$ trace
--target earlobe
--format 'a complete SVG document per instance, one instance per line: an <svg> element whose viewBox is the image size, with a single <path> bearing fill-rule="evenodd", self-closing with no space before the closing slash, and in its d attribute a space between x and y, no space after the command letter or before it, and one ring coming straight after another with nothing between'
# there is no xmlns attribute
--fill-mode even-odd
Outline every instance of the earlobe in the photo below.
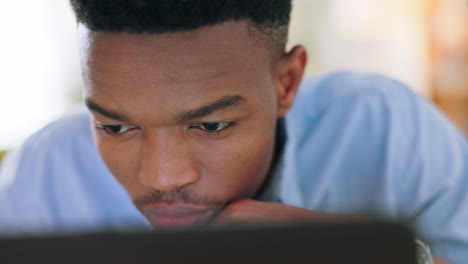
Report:
<svg viewBox="0 0 468 264"><path fill-rule="evenodd" d="M302 46L295 46L292 50L282 56L278 61L275 68L277 101L277 113L278 117L283 117L291 107L302 79L307 60L307 54L305 48Z"/></svg>

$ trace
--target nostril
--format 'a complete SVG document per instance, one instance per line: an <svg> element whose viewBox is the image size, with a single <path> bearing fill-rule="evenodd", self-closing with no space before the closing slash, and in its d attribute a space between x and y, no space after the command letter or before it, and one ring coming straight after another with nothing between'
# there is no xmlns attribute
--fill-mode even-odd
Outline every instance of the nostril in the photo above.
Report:
<svg viewBox="0 0 468 264"><path fill-rule="evenodd" d="M140 172L139 177L142 184L144 185L160 191L169 191L190 184L197 182L199 179L199 171L197 167L192 165L188 166L189 164L185 166L177 165L174 166L167 164L163 165L149 166L143 166Z"/></svg>

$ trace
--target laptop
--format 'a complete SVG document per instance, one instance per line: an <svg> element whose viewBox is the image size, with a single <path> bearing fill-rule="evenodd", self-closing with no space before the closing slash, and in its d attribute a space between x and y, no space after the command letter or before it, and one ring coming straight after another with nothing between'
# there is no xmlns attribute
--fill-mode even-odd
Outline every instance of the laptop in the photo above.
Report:
<svg viewBox="0 0 468 264"><path fill-rule="evenodd" d="M340 263L381 264L414 264L416 259L414 237L408 229L397 224L385 223L321 223L304 225L251 227L173 232L145 232L135 231L122 233L110 232L42 237L0 238L0 263L47 263L51 264L74 263L100 264L105 263L172 263L176 264L199 263L209 264L214 263L240 264L313 263L336 264Z"/></svg>

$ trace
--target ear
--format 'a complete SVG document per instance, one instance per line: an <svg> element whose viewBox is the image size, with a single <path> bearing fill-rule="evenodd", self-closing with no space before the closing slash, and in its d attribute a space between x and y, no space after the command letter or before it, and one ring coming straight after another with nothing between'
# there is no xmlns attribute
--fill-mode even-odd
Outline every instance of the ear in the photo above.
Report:
<svg viewBox="0 0 468 264"><path fill-rule="evenodd" d="M283 117L291 107L302 79L307 60L307 53L304 47L299 45L294 47L292 50L282 56L276 63L274 70L276 94L277 94L277 113L278 117Z"/></svg>

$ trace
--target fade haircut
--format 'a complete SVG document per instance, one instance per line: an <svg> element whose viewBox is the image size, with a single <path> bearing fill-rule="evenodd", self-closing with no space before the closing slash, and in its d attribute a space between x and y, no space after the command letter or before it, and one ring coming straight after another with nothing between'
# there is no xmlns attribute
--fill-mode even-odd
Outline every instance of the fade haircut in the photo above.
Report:
<svg viewBox="0 0 468 264"><path fill-rule="evenodd" d="M249 32L251 36L264 42L271 50L275 57L283 53L286 45L291 7L291 0L70 0L78 22L84 24L89 30L107 32L122 32L139 34L144 33L152 34L194 30L206 26L214 25L230 21L247 21L249 26Z"/></svg>

